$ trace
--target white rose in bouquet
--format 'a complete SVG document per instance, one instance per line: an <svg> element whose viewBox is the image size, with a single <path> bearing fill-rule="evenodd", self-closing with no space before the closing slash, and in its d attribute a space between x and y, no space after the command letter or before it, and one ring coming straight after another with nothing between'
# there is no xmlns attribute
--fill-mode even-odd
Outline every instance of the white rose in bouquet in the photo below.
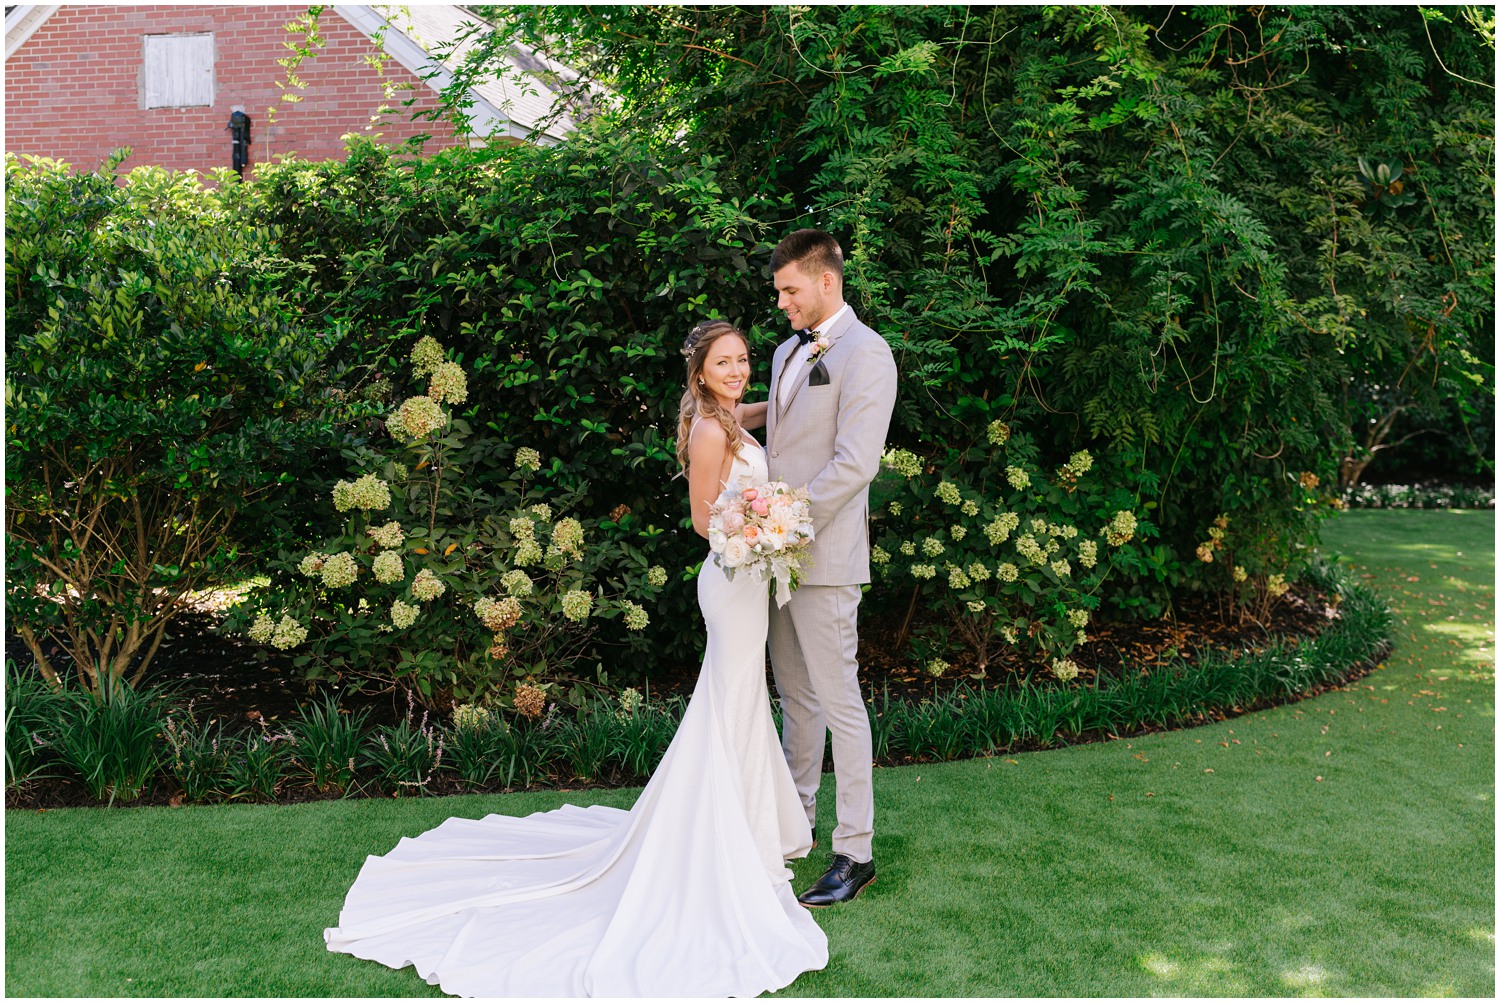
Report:
<svg viewBox="0 0 1500 1003"><path fill-rule="evenodd" d="M736 568L742 565L750 555L750 548L743 537L733 537L726 540L720 552L721 565L726 568Z"/></svg>

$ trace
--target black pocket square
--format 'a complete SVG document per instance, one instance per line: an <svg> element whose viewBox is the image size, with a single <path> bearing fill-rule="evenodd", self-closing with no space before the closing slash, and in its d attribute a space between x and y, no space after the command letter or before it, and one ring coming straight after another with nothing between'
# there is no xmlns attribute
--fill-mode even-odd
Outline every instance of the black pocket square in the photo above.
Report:
<svg viewBox="0 0 1500 1003"><path fill-rule="evenodd" d="M816 362L810 374L809 381L809 386L822 386L830 384L830 377L823 363L821 361Z"/></svg>

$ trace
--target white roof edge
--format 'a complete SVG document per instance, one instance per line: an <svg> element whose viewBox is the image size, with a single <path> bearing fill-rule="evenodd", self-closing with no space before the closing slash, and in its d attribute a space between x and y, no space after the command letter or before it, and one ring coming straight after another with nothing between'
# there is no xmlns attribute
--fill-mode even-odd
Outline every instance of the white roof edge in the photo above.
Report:
<svg viewBox="0 0 1500 1003"><path fill-rule="evenodd" d="M351 5L335 4L330 8L373 42L378 31L385 27L382 37L384 51L435 91L440 91L454 81L454 75L411 38L368 5ZM529 131L519 126L506 114L471 88L468 92L473 104L468 113L472 130L478 137L503 136L524 140L530 135ZM544 145L551 145L557 141L550 136L540 135L536 139Z"/></svg>
<svg viewBox="0 0 1500 1003"><path fill-rule="evenodd" d="M18 5L5 16L5 42L4 57L7 61L31 36L42 24L60 9L60 5Z"/></svg>

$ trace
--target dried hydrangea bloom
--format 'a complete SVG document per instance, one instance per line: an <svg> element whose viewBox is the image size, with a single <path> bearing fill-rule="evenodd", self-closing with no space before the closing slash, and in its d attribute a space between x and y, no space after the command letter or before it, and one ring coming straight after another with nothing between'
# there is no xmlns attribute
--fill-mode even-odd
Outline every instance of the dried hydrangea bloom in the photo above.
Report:
<svg viewBox="0 0 1500 1003"><path fill-rule="evenodd" d="M539 687L525 682L516 683L513 699L513 704L516 711L523 716L533 719L539 718L545 710L546 698L545 691Z"/></svg>
<svg viewBox="0 0 1500 1003"><path fill-rule="evenodd" d="M990 423L987 429L987 439L993 445L1003 445L1011 435L1011 428L1003 421L995 420Z"/></svg>
<svg viewBox="0 0 1500 1003"><path fill-rule="evenodd" d="M520 600L511 595L499 600L486 597L481 598L474 603L474 611L486 628L496 634L508 630L518 622L522 613Z"/></svg>
<svg viewBox="0 0 1500 1003"><path fill-rule="evenodd" d="M321 572L327 556L320 553L311 553L304 557L300 563L298 569L301 574L307 577L317 577Z"/></svg>

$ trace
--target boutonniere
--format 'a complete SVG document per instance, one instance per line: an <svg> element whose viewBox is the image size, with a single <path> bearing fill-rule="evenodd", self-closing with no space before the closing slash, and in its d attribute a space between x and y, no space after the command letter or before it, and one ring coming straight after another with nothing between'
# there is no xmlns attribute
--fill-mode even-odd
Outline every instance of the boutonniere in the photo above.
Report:
<svg viewBox="0 0 1500 1003"><path fill-rule="evenodd" d="M831 342L825 334L819 332L809 344L809 350L805 360L809 366L818 361L831 345Z"/></svg>

